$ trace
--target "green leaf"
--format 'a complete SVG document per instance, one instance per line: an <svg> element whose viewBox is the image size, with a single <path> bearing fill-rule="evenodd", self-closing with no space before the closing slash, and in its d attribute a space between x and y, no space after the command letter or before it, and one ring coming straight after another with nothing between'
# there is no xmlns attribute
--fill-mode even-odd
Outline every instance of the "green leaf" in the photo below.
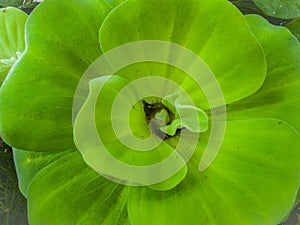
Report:
<svg viewBox="0 0 300 225"><path fill-rule="evenodd" d="M29 216L29 221L31 225L52 225L56 224L67 225L71 224L76 225L86 224L91 225L115 225L120 224L119 221L124 221L126 225L127 217L126 212L128 188L107 180L99 175L85 164L82 159L80 153L76 151L67 155L60 159L51 163L40 172L33 180L30 186L28 198Z"/></svg>
<svg viewBox="0 0 300 225"><path fill-rule="evenodd" d="M252 2L254 1L242 0L228 0L233 4L244 14L259 14L257 15L263 14L261 10Z"/></svg>
<svg viewBox="0 0 300 225"><path fill-rule="evenodd" d="M111 12L105 20L100 30L100 41L102 50L106 52L111 49L126 43L142 40L160 40L179 44L199 55L212 70L219 82L223 91L225 98L227 104L245 97L255 92L262 84L264 80L266 67L262 50L253 36L245 20L239 11L226 0L207 1L203 0L151 0L147 1L139 0L132 0L120 5ZM186 87L183 80L190 84L194 81L183 79L188 76L159 64L148 63L130 67L118 74L133 79L141 76L158 75L165 77L179 83L184 88ZM199 98L204 101L198 87L187 85L193 91L199 91L194 96L193 100ZM180 60L180 54L177 58Z"/></svg>
<svg viewBox="0 0 300 225"><path fill-rule="evenodd" d="M295 18L300 16L300 4L299 0L253 0L256 5L266 14L273 17L286 19Z"/></svg>
<svg viewBox="0 0 300 225"><path fill-rule="evenodd" d="M300 122L299 118L300 110L300 44L296 39L286 28L274 26L270 24L265 20L258 16L250 15L246 17L251 28L263 47L264 48L267 61L268 71L265 82L261 89L253 95L247 98L233 104L227 105L227 119L232 120L251 118L275 118L286 121L300 131Z"/></svg>
<svg viewBox="0 0 300 225"><path fill-rule="evenodd" d="M12 6L16 7L22 5L23 1L24 0L0 0L0 5L5 7L8 6Z"/></svg>
<svg viewBox="0 0 300 225"><path fill-rule="evenodd" d="M172 136L174 136L176 133L178 129L186 128L190 131L195 132L204 132L208 130L208 122L209 118L208 117L204 111L194 106L186 105L181 103L179 96L180 95L172 94L174 95L166 96L162 101L162 103L170 109L175 115L175 117L171 124L160 128L162 131ZM191 115L196 115L194 116Z"/></svg>
<svg viewBox="0 0 300 225"><path fill-rule="evenodd" d="M8 73L10 69L15 62L20 56L25 49L25 24L27 16L24 12L16 8L8 7L9 8L4 8L0 10L0 85Z"/></svg>
<svg viewBox="0 0 300 225"><path fill-rule="evenodd" d="M30 15L26 28L27 49L21 60L16 64L0 92L0 132L6 142L16 148L29 150L48 151L66 150L74 148L72 126L72 106L74 93L78 82L84 72L95 59L102 54L98 42L98 30L104 19L111 9L104 0L82 0L60 1L49 0L41 3Z"/></svg>
<svg viewBox="0 0 300 225"><path fill-rule="evenodd" d="M300 40L300 17L298 18L297 18L291 22L285 25L285 27L287 27L293 34L298 40L299 42Z"/></svg>
<svg viewBox="0 0 300 225"><path fill-rule="evenodd" d="M105 0L107 3L108 4L113 8L117 7L118 5L125 1L126 0Z"/></svg>
<svg viewBox="0 0 300 225"><path fill-rule="evenodd" d="M18 178L19 183L19 187L23 195L26 197L28 196L28 191L30 184L32 180L39 172L41 170L49 164L55 161L64 156L64 155L69 153L69 151L67 151L56 153L36 152L14 149L14 160L16 167Z"/></svg>
<svg viewBox="0 0 300 225"><path fill-rule="evenodd" d="M204 172L199 172L197 161L192 159L189 163L189 171L187 177L174 189L162 192L157 192L144 188L133 188L130 193L128 203L129 216L133 224L171 224L178 225L187 224L191 225L206 224L272 225L277 224L288 214L294 202L300 182L300 166L299 162L300 154L299 149L300 141L299 137L290 126L280 121L272 119L257 119L242 121L231 121L227 123L227 131L220 151L214 163ZM204 133L203 140L209 137Z"/></svg>

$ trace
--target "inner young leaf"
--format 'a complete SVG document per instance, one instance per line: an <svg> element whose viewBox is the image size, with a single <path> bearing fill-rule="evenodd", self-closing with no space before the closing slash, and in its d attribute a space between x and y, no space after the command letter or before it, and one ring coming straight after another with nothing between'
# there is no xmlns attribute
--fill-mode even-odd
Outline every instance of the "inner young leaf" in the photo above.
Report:
<svg viewBox="0 0 300 225"><path fill-rule="evenodd" d="M152 102L154 103L147 102L147 100L142 100L145 114L151 130L163 140L170 137L174 136L179 133L183 129L187 129L192 132L203 132L207 131L208 127L208 117L204 111L192 105L181 104L180 98L181 96L177 93L166 96L163 100L157 101Z"/></svg>

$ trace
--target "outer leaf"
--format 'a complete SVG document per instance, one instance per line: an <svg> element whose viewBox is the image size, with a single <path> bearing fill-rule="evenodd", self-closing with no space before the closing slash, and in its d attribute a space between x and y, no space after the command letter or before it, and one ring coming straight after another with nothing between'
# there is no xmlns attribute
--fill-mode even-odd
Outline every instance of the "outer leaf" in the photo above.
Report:
<svg viewBox="0 0 300 225"><path fill-rule="evenodd" d="M102 50L105 52L113 48L126 43L142 40L159 40L173 42L184 46L199 55L211 68L218 80L224 93L226 102L230 103L245 97L256 91L263 83L265 76L265 69L264 57L261 49L247 26L241 13L226 0L216 0L212 1L198 0L151 0L147 1L139 0L131 0L119 6L109 14L102 26L100 32L100 41ZM148 63L147 65L135 66L119 73L132 79L141 76L139 73L143 73L142 77L149 74L156 75L158 74L180 82L185 76L168 68L159 67ZM198 90L199 88L190 88ZM189 80L188 83L193 82Z"/></svg>
<svg viewBox="0 0 300 225"><path fill-rule="evenodd" d="M291 127L280 121L271 119L259 120L253 120L228 122L226 135L220 152L214 162L206 171L199 173L197 161L191 160L187 177L180 185L169 191L157 192L144 188L134 188L130 193L128 205L129 209L129 216L133 225L168 224L180 225L185 224L193 225L208 224L271 225L278 224L288 213L296 196L300 180L300 166L299 162L300 154L299 149L300 141L299 137Z"/></svg>
<svg viewBox="0 0 300 225"><path fill-rule="evenodd" d="M279 224L282 225L299 225L300 221L300 204L298 204L291 212L288 218L285 219L283 223Z"/></svg>
<svg viewBox="0 0 300 225"><path fill-rule="evenodd" d="M11 67L18 58L18 54L22 53L25 49L25 36L24 38L25 33L24 29L27 16L24 12L18 9L9 7L0 10L0 85L3 80L8 73Z"/></svg>
<svg viewBox="0 0 300 225"><path fill-rule="evenodd" d="M104 0L80 0L60 1L50 0L41 3L32 13L28 21L26 29L27 49L23 57L14 68L0 92L0 130L4 140L11 145L17 148L30 150L49 151L55 151L59 148L60 150L74 148L72 130L72 109L73 97L78 81L91 62L101 54L97 37L98 30L103 20L111 9Z"/></svg>
<svg viewBox="0 0 300 225"><path fill-rule="evenodd" d="M259 16L249 15L251 16L246 16L250 26L265 50L266 60L267 58L268 71L265 83L259 91L253 95L239 102L227 106L227 115L228 119L263 118L267 117L280 119L286 121L300 131L300 119L299 121L300 108L300 44L290 32L285 28L273 26Z"/></svg>
<svg viewBox="0 0 300 225"><path fill-rule="evenodd" d="M293 18L300 16L300 4L299 0L253 0L256 5L266 14L273 17L288 19Z"/></svg>
<svg viewBox="0 0 300 225"><path fill-rule="evenodd" d="M2 6L6 6L4 7L8 6L12 6L16 7L22 5L23 0L0 0L0 5Z"/></svg>
<svg viewBox="0 0 300 225"><path fill-rule="evenodd" d="M56 153L34 152L14 149L14 160L16 167L18 178L19 183L19 187L21 191L24 196L28 197L28 191L30 184L32 180L39 172L41 170L49 164L57 160L62 157L66 154L69 154L69 151L62 152Z"/></svg>
<svg viewBox="0 0 300 225"><path fill-rule="evenodd" d="M95 172L84 163L79 152L74 152L50 164L37 175L32 182L29 191L28 199L29 209L29 221L31 225L54 225L58 224L65 225L80 225L84 224L93 225L117 225L120 220L126 223L126 207L128 188L122 186L107 180L102 177Z"/></svg>
<svg viewBox="0 0 300 225"><path fill-rule="evenodd" d="M297 18L291 22L285 25L285 27L287 27L293 34L298 40L299 42L300 40L300 17L298 18Z"/></svg>

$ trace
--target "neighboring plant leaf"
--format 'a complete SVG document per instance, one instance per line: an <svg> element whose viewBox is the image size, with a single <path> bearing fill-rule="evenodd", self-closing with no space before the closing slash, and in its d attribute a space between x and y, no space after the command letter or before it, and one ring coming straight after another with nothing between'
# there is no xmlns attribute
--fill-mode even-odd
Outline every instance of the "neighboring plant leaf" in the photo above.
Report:
<svg viewBox="0 0 300 225"><path fill-rule="evenodd" d="M281 26L289 22L289 19L283 19L277 18L270 16L266 15L252 0L229 0L244 14L255 14L260 15L264 17L271 23L275 25L279 25Z"/></svg>
<svg viewBox="0 0 300 225"><path fill-rule="evenodd" d="M139 0L133 0L124 3L111 12L104 22L100 30L100 41L102 50L105 52L113 48L126 43L143 40L157 40L168 41L179 44L191 50L197 54L208 64L218 80L223 91L226 103L230 103L241 99L255 92L262 84L265 77L266 67L262 50L251 33L243 17L238 10L228 2L223 0L208 1L200 0L192 1L184 0L151 0L147 1ZM168 70L165 74L162 66L155 64L149 68L149 64L129 67L125 71L121 71L119 74L131 79L141 76L141 73L156 74L160 71L162 76L180 82L181 79L188 76ZM199 99L203 96L194 96L193 100ZM230 54L230 60L227 59ZM140 71L139 75L136 71ZM197 90L200 88L193 88Z"/></svg>
<svg viewBox="0 0 300 225"><path fill-rule="evenodd" d="M267 61L268 71L265 83L259 91L253 95L245 99L227 106L227 116L229 120L233 119L258 118L275 118L286 121L293 126L300 132L300 122L299 118L300 110L300 55L300 44L293 35L285 28L271 25L265 20L258 16L250 15L246 17L253 32L256 36L265 50L265 53Z"/></svg>
<svg viewBox="0 0 300 225"><path fill-rule="evenodd" d="M178 225L187 224L191 225L208 224L271 225L278 224L289 212L292 206L300 180L299 171L300 167L299 160L300 154L299 149L300 141L299 137L290 126L277 120L269 119L256 119L245 121L229 121L225 138L219 154L214 162L206 171L199 173L197 164L191 160L187 177L175 188L169 191L157 192L144 188L132 188L128 199L129 215L133 224L151 225L156 224L171 224ZM205 138L209 137L204 132Z"/></svg>
<svg viewBox="0 0 300 225"><path fill-rule="evenodd" d="M254 4L252 0L228 0L231 2L244 14L253 14L264 15L262 11Z"/></svg>
<svg viewBox="0 0 300 225"><path fill-rule="evenodd" d="M22 60L16 64L9 79L2 87L0 93L0 129L5 141L16 148L29 150L46 151L67 150L74 148L72 125L72 111L73 97L78 82L84 72L88 67L101 53L98 41L98 31L102 22L111 9L104 0L87 0L53 1L49 0L41 3L32 13L28 20L26 28L27 50L24 54Z"/></svg>
<svg viewBox="0 0 300 225"><path fill-rule="evenodd" d="M79 152L76 151L50 164L37 175L33 180L29 189L28 202L29 206L29 221L31 225L50 224L48 225L65 224L77 225L81 224L96 225L115 225L120 224L120 220L124 222L128 220L126 207L127 203L128 187L123 186L107 180L98 174L84 163Z"/></svg>
<svg viewBox="0 0 300 225"><path fill-rule="evenodd" d="M24 12L16 8L9 7L7 8L0 9L0 85L8 73L10 69L15 62L20 56L25 49L25 24L27 16Z"/></svg>
<svg viewBox="0 0 300 225"><path fill-rule="evenodd" d="M0 6L4 6L5 7L10 6L17 7L21 5L22 5L23 1L24 0L0 0Z"/></svg>
<svg viewBox="0 0 300 225"><path fill-rule="evenodd" d="M298 0L253 0L258 7L266 14L270 16L279 18L288 19L295 18L299 16L300 16L300 1Z"/></svg>
<svg viewBox="0 0 300 225"><path fill-rule="evenodd" d="M291 22L285 25L285 27L287 27L293 34L298 40L299 42L300 40L300 17L298 18L297 18Z"/></svg>
<svg viewBox="0 0 300 225"><path fill-rule="evenodd" d="M64 155L69 153L69 151L60 152L58 153L36 152L13 149L14 155L14 161L15 161L18 178L19 183L19 187L22 193L25 197L28 197L28 191L30 184L32 180L39 172L41 170L49 164L55 161L64 156Z"/></svg>
<svg viewBox="0 0 300 225"><path fill-rule="evenodd" d="M18 186L18 181L15 170L13 159L13 155L11 149L0 140L0 225L27 225L27 211L26 200L19 191Z"/></svg>

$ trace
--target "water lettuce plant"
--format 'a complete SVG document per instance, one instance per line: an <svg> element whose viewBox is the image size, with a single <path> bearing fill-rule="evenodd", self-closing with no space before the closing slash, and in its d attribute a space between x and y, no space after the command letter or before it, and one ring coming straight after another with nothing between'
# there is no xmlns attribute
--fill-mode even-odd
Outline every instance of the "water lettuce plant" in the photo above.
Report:
<svg viewBox="0 0 300 225"><path fill-rule="evenodd" d="M273 26L259 16L253 15L244 16L227 0L130 0L126 1L92 0L75 0L63 1L45 0L31 14L26 25L26 50L9 73L0 90L0 132L4 140L14 147L14 154L21 191L28 198L29 222L34 225L79 224L130 224L135 225L160 224L209 224L274 225L282 221L299 200L297 196L300 180L300 137L299 102L300 46L297 40L286 28ZM131 179L127 172L118 170L111 161L97 157L104 147L118 161L137 168L146 167L174 156L172 163L181 166L168 173L169 166ZM138 52L138 58L164 57L169 63L141 60L128 65L124 63L129 58L134 60ZM126 140L133 137L142 141L153 140L144 146L127 146ZM192 71L200 66L196 77L172 65L173 61ZM101 147L92 145L91 135L96 133L102 143ZM152 143L156 144L152 151L136 151L135 147L140 148ZM206 149L210 143L222 144L217 152ZM105 67L99 67L99 63L104 57L111 70L103 71ZM112 54L123 45L129 47L123 54ZM212 136L216 124L225 131ZM150 41L153 53L143 46L144 41ZM186 164L181 162L192 152ZM90 111L95 124L90 125ZM119 95L129 85L129 91ZM187 58L187 53L197 58ZM116 62L124 65L118 69ZM133 52L131 42L136 44ZM147 93L141 99L141 93ZM205 75L213 75L214 79Z"/></svg>

